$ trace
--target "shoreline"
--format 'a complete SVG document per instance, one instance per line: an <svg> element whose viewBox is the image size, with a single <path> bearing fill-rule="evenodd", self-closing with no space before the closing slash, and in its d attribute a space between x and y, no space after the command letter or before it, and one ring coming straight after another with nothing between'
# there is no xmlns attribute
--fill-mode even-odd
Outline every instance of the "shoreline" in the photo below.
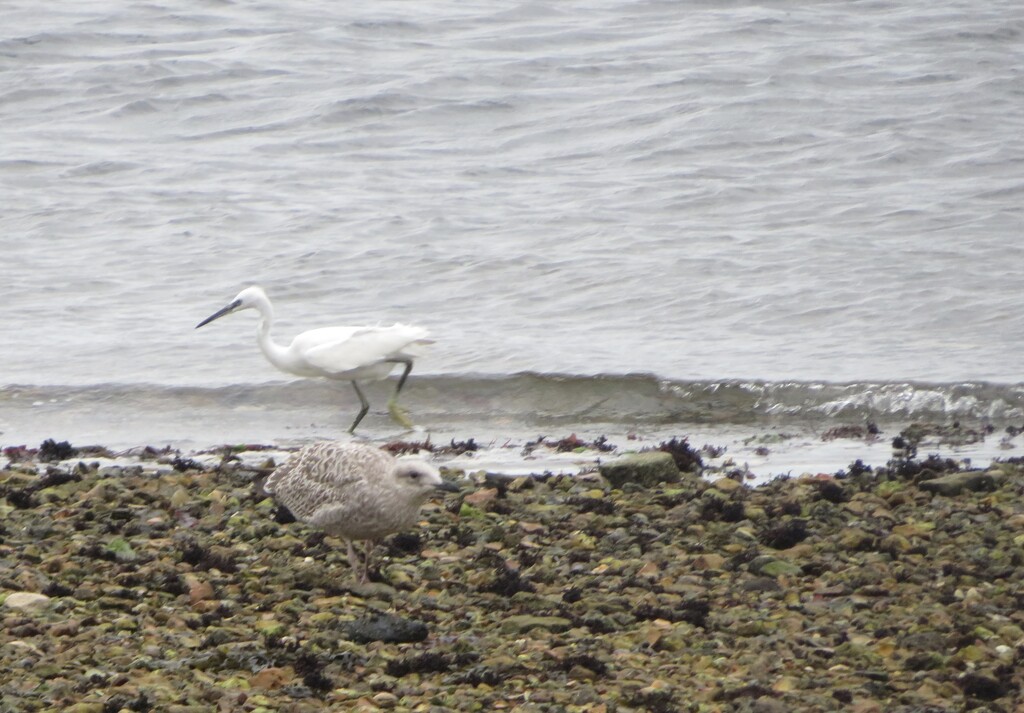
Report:
<svg viewBox="0 0 1024 713"><path fill-rule="evenodd" d="M743 477L701 478L683 473L680 482L612 487L597 473L498 478L475 470L462 475L463 493L425 506L420 528L391 537L378 553L380 570L368 585L353 585L343 544L301 523L288 522L258 486L282 451L226 449L193 457L155 449L135 454L135 465L104 461L105 454L68 459L55 441L41 463L38 453L0 470L1 614L8 641L0 650L0 691L11 710L98 713L107 710L207 711L213 709L307 712L337 707L359 710L561 710L578 712L788 710L1013 710L1023 683L1024 623L1017 584L1024 576L1019 532L1024 528L1024 465L1019 458L964 472L955 461L908 450L879 470L846 473L844 478L795 477L748 488Z"/></svg>
<svg viewBox="0 0 1024 713"><path fill-rule="evenodd" d="M629 452L652 449L665 442L683 439L702 453L706 477L740 473L755 485L781 477L836 474L858 460L872 467L883 466L897 454L892 443L910 433L920 455L954 460L963 468L977 468L1024 453L1024 425L977 422L898 422L876 425L822 419L818 425L786 424L719 425L677 424L633 428L617 423L587 423L576 429L505 422L477 423L475 428L452 426L430 430L398 431L392 423L372 424L355 436L330 428L312 426L288 437L268 437L273 431L254 429L248 437L241 423L219 428L218 433L229 437L198 443L195 438L105 441L70 439L58 427L51 430L30 429L35 441L13 440L0 433L0 469L10 464L7 451L25 449L31 454L45 440L70 443L101 456L101 465L136 466L141 462L139 456L156 450L208 463L227 447L243 457L250 446L258 459L267 451L282 459L290 451L317 440L354 440L380 446L398 442L421 444L438 465L465 471L484 471L514 476L545 473L574 475L592 471L608 459ZM55 464L70 469L77 465L77 455ZM451 449L453 443L473 443L473 449ZM573 448L556 446L574 439Z"/></svg>
<svg viewBox="0 0 1024 713"><path fill-rule="evenodd" d="M560 438L574 432L585 441L604 436L621 448L687 436L694 442L724 448L739 463L747 462L758 476L834 471L864 454L879 464L890 458L883 442L914 422L949 425L958 422L976 430L995 428L982 442L941 444L943 457L990 460L1005 454L999 438L1007 427L1024 428L1024 384L879 382L859 383L665 380L649 374L579 377L527 373L500 377L466 376L419 376L402 391L402 405L419 426L413 433L403 433L383 410L395 386L393 382L369 384L366 391L372 406L357 435L376 443L401 438L439 443L470 438L498 449L508 442L527 442L540 436ZM143 384L97 384L89 386L0 386L0 446L36 445L49 438L80 444L101 444L119 451L151 445L194 452L229 443L275 444L289 447L325 439L348 439L347 428L358 405L348 385L310 380L206 388ZM879 441L823 437L840 429L863 428L873 423L883 432ZM1010 439L1006 446L1024 448L1024 438Z"/></svg>

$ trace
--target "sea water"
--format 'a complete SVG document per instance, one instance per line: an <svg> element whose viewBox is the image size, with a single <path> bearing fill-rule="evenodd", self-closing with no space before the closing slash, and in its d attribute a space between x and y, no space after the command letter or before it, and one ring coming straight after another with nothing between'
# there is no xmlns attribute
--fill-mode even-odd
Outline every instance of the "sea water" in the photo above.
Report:
<svg viewBox="0 0 1024 713"><path fill-rule="evenodd" d="M255 314L238 314L195 332L194 325L251 282L263 285L276 303L278 340L319 325L406 322L429 327L436 343L414 369L407 396L425 426L489 423L492 431L616 424L624 431L651 424L736 423L752 418L964 417L1022 422L1024 176L1024 7L1018 3L762 2L375 3L358 7L329 2L60 3L47 7L11 0L0 33L0 161L3 339L0 349L0 441L10 444L48 435L124 443L159 437L202 445L240 436L299 439L344 431L357 404L347 385L286 384L255 348ZM381 387L366 427L386 429Z"/></svg>

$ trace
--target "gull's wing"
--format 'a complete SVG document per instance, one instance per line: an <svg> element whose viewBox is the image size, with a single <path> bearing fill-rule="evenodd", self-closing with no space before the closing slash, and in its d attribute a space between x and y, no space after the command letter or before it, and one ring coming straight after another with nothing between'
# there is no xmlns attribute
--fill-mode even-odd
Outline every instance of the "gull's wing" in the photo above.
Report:
<svg viewBox="0 0 1024 713"><path fill-rule="evenodd" d="M286 506L295 517L307 521L316 521L321 510L362 499L366 483L383 477L393 466L393 457L377 448L360 444L343 444L332 442L321 442L304 447L285 464L275 470L267 480L263 488Z"/></svg>

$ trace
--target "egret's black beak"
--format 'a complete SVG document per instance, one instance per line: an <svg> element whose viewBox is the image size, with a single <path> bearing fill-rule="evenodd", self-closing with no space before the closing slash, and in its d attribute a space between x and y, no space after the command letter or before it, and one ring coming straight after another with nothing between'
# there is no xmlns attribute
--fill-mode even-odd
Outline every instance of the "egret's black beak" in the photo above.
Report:
<svg viewBox="0 0 1024 713"><path fill-rule="evenodd" d="M236 300L208 317L195 326L196 330L201 327L221 317L231 313L237 309L241 304L241 300Z"/></svg>
<svg viewBox="0 0 1024 713"><path fill-rule="evenodd" d="M434 487L438 490L448 492L460 492L461 490L460 486L455 483L450 482L446 481L441 481L443 482Z"/></svg>

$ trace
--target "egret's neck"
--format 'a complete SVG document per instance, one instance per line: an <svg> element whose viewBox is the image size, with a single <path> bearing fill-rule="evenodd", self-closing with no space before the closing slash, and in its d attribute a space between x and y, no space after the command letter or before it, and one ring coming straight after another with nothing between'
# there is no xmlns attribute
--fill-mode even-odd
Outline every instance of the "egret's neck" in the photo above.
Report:
<svg viewBox="0 0 1024 713"><path fill-rule="evenodd" d="M264 299L254 305L260 315L257 334L258 344L265 357L277 368L285 371L289 371L288 349L273 341L270 335L274 317L273 309L268 299Z"/></svg>

